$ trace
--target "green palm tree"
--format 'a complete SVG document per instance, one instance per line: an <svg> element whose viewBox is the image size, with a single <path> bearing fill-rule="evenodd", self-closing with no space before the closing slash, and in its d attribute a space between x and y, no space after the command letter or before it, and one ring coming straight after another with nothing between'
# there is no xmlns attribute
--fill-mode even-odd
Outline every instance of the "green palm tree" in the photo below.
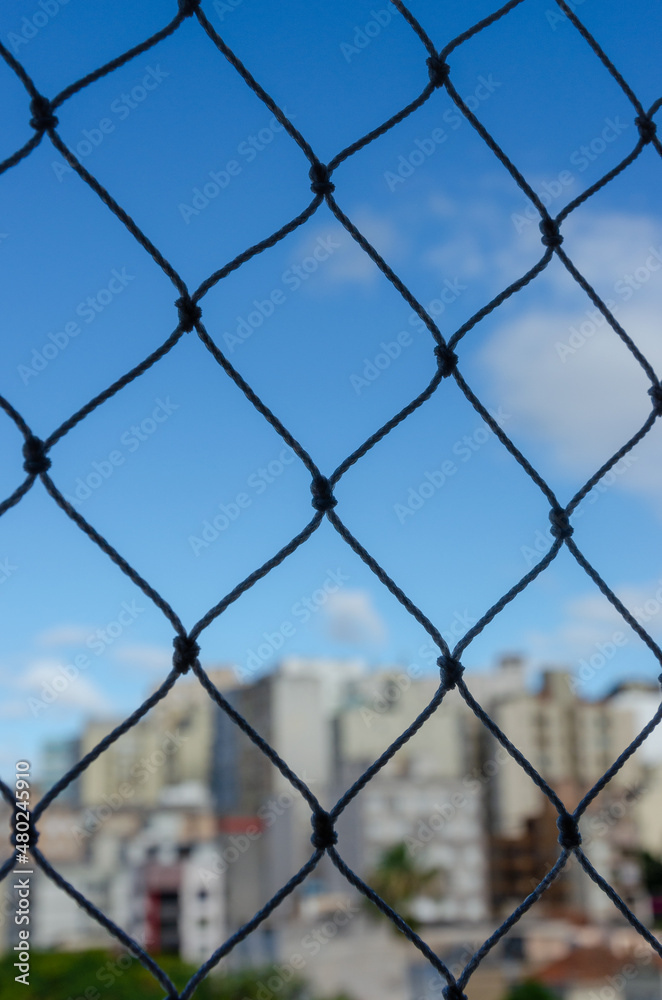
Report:
<svg viewBox="0 0 662 1000"><path fill-rule="evenodd" d="M368 875L367 882L383 900L405 920L415 930L419 924L410 912L408 904L427 889L426 895L436 898L440 897L439 885L441 870L437 868L424 868L419 865L408 849L405 843L400 843L383 851L375 869ZM386 917L381 910L367 899L366 908L370 915L377 919Z"/></svg>

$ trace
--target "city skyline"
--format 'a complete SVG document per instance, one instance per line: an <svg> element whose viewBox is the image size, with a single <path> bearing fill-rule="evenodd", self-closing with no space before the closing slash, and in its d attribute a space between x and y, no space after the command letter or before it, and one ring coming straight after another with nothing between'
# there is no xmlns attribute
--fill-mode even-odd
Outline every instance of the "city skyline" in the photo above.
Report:
<svg viewBox="0 0 662 1000"><path fill-rule="evenodd" d="M188 629L304 526L311 517L309 472L220 370L193 334L185 334L174 351L84 420L52 448L50 473L58 489L170 601ZM84 89L58 108L59 134L195 288L215 269L301 211L310 200L309 162L200 30L189 22L159 46ZM427 384L436 364L428 331L324 205L306 225L220 282L201 302L209 333L327 474ZM2 175L6 199L1 228L7 330L1 391L42 438L154 349L178 323L175 288L45 138L32 154ZM451 380L348 472L335 489L338 515L443 635L458 640L550 550L549 505ZM174 629L141 591L81 533L37 483L0 521L0 587L6 612L2 661L2 769L35 752L39 738L70 735L90 709L128 715L169 667ZM422 109L334 170L335 200L408 285L447 337L542 256L539 227L523 194L443 90ZM651 412L646 378L555 258L537 279L467 333L457 346L460 371L488 409L565 502ZM538 0L522 4L452 54L451 79L471 111L490 129L551 212L556 212L619 163L638 142L632 106L567 19ZM322 12L297 4L297 18L284 19L267 5L206 3L208 15L325 161L418 94L429 78L421 43L394 7L343 1ZM325 521L311 539L224 612L201 636L203 662L231 661L250 675L284 655L347 657L436 668L427 635ZM584 692L598 698L620 679L657 677L660 665L563 548L552 565L489 624L462 655L470 677L507 650L574 667ZM563 222L564 248L654 365L658 361L657 308L661 246L654 149L646 148L632 166ZM576 542L640 623L659 639L662 586L654 538L661 509L655 429L587 495L572 517ZM50 96L162 25L163 5L151 2L117 20L111 4L26 6L13 0L4 7L0 38ZM627 10L584 4L581 13L647 107L658 97L657 8L649 0ZM486 13L478 0L444 13L422 1L416 13L440 46ZM26 141L30 102L7 66L6 156ZM20 434L3 422L3 497L22 481ZM47 710L30 708L55 681L65 686ZM283 63L286 42L298 56Z"/></svg>

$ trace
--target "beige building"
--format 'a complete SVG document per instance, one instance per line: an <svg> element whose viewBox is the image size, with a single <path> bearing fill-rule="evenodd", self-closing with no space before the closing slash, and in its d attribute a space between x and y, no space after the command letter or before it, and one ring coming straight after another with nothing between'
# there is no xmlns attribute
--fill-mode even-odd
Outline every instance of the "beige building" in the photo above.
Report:
<svg viewBox="0 0 662 1000"><path fill-rule="evenodd" d="M495 722L542 776L571 812L625 749L641 728L630 703L611 696L592 703L577 697L572 688L571 677L563 670L546 670L538 691L527 691L523 682L519 693L510 692L484 704ZM557 812L533 781L514 760L507 758L490 787L488 823L490 834L492 905L495 913L504 915L526 896L557 861L560 851L556 826ZM633 909L645 918L646 904L635 858L639 845L637 810L646 797L642 786L649 780L649 767L639 754L628 760L589 806L579 823L584 853ZM572 859L538 904L540 912L582 914L600 922L614 919L614 905ZM499 744L490 736L486 751L489 756Z"/></svg>
<svg viewBox="0 0 662 1000"><path fill-rule="evenodd" d="M52 804L41 818L39 848L57 871L102 912L152 953L173 952L198 965L226 939L225 882L221 874L210 883L201 874L219 851L215 818L202 810L161 809L153 811L121 808L101 818L95 831L82 833L82 814L74 808ZM107 930L37 867L31 877L31 945L40 950L108 949L112 942ZM7 879L0 890L0 941L8 948L15 944L11 882Z"/></svg>
<svg viewBox="0 0 662 1000"><path fill-rule="evenodd" d="M79 802L93 815L100 809L126 807L153 807L168 802L193 806L210 806L213 783L213 761L218 717L221 710L193 675L178 680L173 689L130 730L107 748L83 773L79 780ZM91 751L121 720L93 720L85 726L80 743L81 756ZM209 670L209 677L221 692L226 693L239 685L231 669Z"/></svg>
<svg viewBox="0 0 662 1000"><path fill-rule="evenodd" d="M184 677L140 723L105 750L80 778L80 810L73 796L53 804L41 823L44 852L105 910L118 914L118 922L149 939L160 920L159 941L172 941L183 954L208 947L222 928L228 936L251 917L313 854L310 805L277 768L209 697L195 677ZM436 883L410 903L409 909L427 928L476 927L518 904L559 856L555 813L536 786L471 712L457 691L450 691L437 711L361 790L337 820L338 851L348 865L368 880L386 849L404 843L413 861L439 874ZM362 662L291 659L249 685L238 683L232 670L209 671L214 684L329 809L426 708L438 687L438 676L413 676L405 668L367 672ZM562 671L546 671L539 691L528 689L526 664L510 656L493 671L465 675L471 693L572 809L642 727L641 716L653 708L650 693L623 689L598 703L578 699ZM661 854L662 770L651 746L646 758L638 753L599 796L581 823L585 852L631 906L641 904L640 878L631 854L641 845ZM234 959L258 965L277 957L292 921L314 919L356 894L326 857L312 874L238 950ZM614 906L575 864L573 875L544 896L544 903L608 923ZM91 921L49 884L43 888L44 942L65 948L82 933L99 934ZM88 723L79 753L88 753L118 720ZM173 917L174 900L195 915L191 936ZM57 924L58 905L75 910ZM144 900L152 899L149 921Z"/></svg>
<svg viewBox="0 0 662 1000"><path fill-rule="evenodd" d="M581 798L613 763L637 732L635 714L627 707L621 707L610 699L592 702L577 698L571 689L569 674L560 670L549 670L544 673L540 690L534 693L525 690L523 684L519 694L512 694L493 700L488 709L495 722L549 784L559 792L570 810L574 809ZM493 816L496 832L505 836L516 836L522 833L528 818L540 814L543 794L515 761L509 761L500 771L498 778L498 794L494 797ZM610 783L611 794L635 787L642 779L642 765L636 757L626 763Z"/></svg>
<svg viewBox="0 0 662 1000"><path fill-rule="evenodd" d="M271 761L228 718L220 718L218 738L217 801L222 813L244 821L228 836L225 849L238 853L228 873L229 909L237 926L251 918L258 908L309 860L314 851L312 843L311 806ZM326 810L335 803L335 773L334 722L349 692L364 674L360 662L290 659L282 661L273 672L232 694L237 709L307 785ZM301 904L303 896L334 891L339 878L326 858L298 893L286 899L263 927L267 931L289 919ZM249 835L254 838L249 848L244 842Z"/></svg>
<svg viewBox="0 0 662 1000"><path fill-rule="evenodd" d="M483 921L488 915L488 873L484 826L485 788L491 777L482 770L477 739L479 723L456 692L450 691L435 712L382 769L371 778L347 809L348 836L338 841L343 856L367 880L386 850L404 843L411 859L422 869L434 870L437 874L429 889L408 907L421 923ZM350 786L424 711L440 685L437 677L412 680L406 672L381 671L364 678L337 719L337 759L341 791Z"/></svg>

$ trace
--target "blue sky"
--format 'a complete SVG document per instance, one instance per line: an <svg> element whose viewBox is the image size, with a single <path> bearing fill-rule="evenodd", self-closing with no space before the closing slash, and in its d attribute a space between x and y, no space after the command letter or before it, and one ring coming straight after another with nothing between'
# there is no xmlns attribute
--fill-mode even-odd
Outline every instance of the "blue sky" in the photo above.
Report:
<svg viewBox="0 0 662 1000"><path fill-rule="evenodd" d="M52 479L88 521L172 604L187 628L306 525L311 515L308 473L192 333L152 369L93 413L52 449ZM310 201L308 161L192 19L157 47L79 93L58 109L60 135L179 272L192 291L214 270L300 213ZM215 286L200 303L209 335L327 474L425 386L434 372L433 339L324 204L304 226ZM45 138L30 157L0 177L3 320L1 391L41 438L161 344L178 323L172 283ZM548 504L449 379L435 395L348 472L336 488L339 517L449 639L471 625L547 551ZM0 520L3 619L1 765L10 768L17 753L34 756L43 737L74 734L88 714L126 715L167 672L173 634L162 613L58 510L40 483ZM340 166L333 177L337 202L429 310L446 338L542 255L538 226L516 184L444 92L437 91L421 110ZM466 335L457 348L462 375L564 502L641 426L650 409L646 377L555 259L541 276ZM451 54L451 81L554 213L618 163L637 143L632 106L552 0L529 0ZM419 95L427 80L426 51L391 4L340 0L332 5L202 2L210 21L325 161ZM361 656L372 665L425 663L426 635L325 521L308 542L222 615L202 636L202 663L269 666L279 655ZM502 652L519 651L540 664L599 664L584 693L598 696L616 680L660 673L654 658L619 619L566 550L553 565L484 630L463 656L468 668L486 669ZM662 222L658 200L660 159L650 146L626 172L566 220L564 248L659 372L662 367L657 321L662 284ZM656 427L575 518L575 542L656 638L662 637L660 428ZM0 37L48 97L163 26L177 5L6 0L0 16ZM585 0L575 8L647 108L662 92L659 62L662 16L653 0L623 4ZM439 47L495 8L485 0L441 5L418 0L411 9ZM2 158L30 138L28 97L13 73L2 65ZM7 497L22 480L21 436L6 418L0 424L0 492ZM86 663L47 708L32 703L78 656Z"/></svg>

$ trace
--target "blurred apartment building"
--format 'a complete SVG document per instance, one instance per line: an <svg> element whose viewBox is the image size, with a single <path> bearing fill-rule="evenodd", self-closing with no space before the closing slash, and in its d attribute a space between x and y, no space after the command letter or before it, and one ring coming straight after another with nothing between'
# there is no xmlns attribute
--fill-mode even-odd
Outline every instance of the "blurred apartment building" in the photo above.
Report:
<svg viewBox="0 0 662 1000"><path fill-rule="evenodd" d="M42 819L40 848L63 877L150 951L174 951L198 964L247 921L312 857L310 807L303 796L193 678L183 678L135 727L115 742L49 808ZM451 691L435 714L383 765L347 804L336 824L339 854L367 882L387 849L403 843L418 866L436 871L432 887L411 902L409 912L430 929L484 927L485 933L525 898L559 857L555 812L541 792L474 715L456 691ZM328 810L423 712L438 688L435 677L412 678L405 667L368 673L360 662L290 659L252 683L239 683L231 669L209 670L209 675L233 711L239 711ZM546 671L538 690L528 690L525 664L510 657L495 670L465 678L474 697L572 810L637 733L655 695L646 688L624 688L598 703L577 698L563 670ZM642 844L655 853L662 849L659 818L661 757L637 753L594 801L581 824L587 856L644 920L648 903L633 854ZM294 925L322 917L357 895L327 857L234 953L235 961L258 964L277 959ZM37 876L33 946L59 948L110 946L109 934L47 878ZM573 861L534 907L540 919L609 923L614 906ZM95 747L117 722L90 721L78 740L52 746L50 781ZM527 946L511 939L512 955L521 958Z"/></svg>
<svg viewBox="0 0 662 1000"><path fill-rule="evenodd" d="M557 670L544 673L539 691L497 694L489 701L490 716L572 811L624 750L640 729L632 699L623 700L619 691L601 701L588 702L575 696L567 673ZM489 785L485 804L490 843L492 879L492 904L495 914L507 914L532 890L555 863L559 853L556 810L533 781L508 757ZM642 841L651 841L653 816L638 809L646 799L645 786L651 782L652 772L637 754L616 773L587 810L580 826L585 854L630 905L637 907L641 894L636 866L631 857ZM572 861L561 877L551 884L542 901L553 912L581 911L596 919L607 918L614 906ZM486 756L496 751L497 741L489 735Z"/></svg>

